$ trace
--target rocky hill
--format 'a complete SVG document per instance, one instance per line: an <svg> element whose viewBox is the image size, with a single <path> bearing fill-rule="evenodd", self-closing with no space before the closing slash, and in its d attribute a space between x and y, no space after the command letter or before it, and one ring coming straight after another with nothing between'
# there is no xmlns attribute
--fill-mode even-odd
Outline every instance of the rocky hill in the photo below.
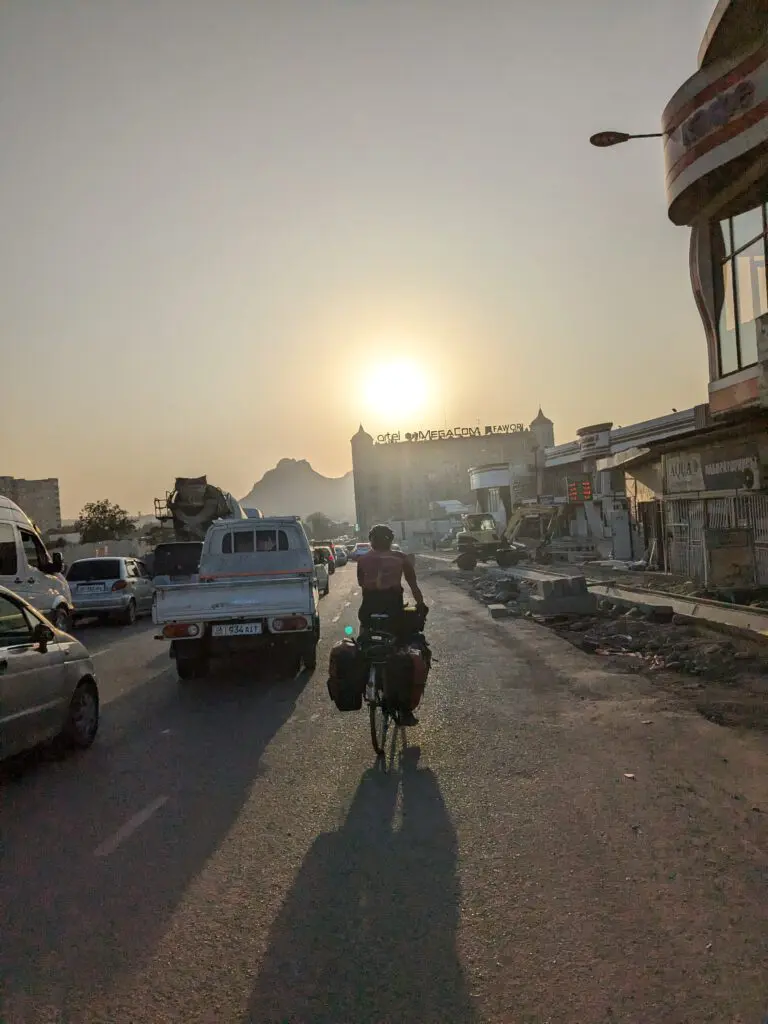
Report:
<svg viewBox="0 0 768 1024"><path fill-rule="evenodd" d="M265 514L284 514L305 516L319 511L338 521L355 522L353 478L352 471L339 478L328 478L316 472L307 460L281 459L274 468L266 472L241 501L244 507L259 508Z"/></svg>

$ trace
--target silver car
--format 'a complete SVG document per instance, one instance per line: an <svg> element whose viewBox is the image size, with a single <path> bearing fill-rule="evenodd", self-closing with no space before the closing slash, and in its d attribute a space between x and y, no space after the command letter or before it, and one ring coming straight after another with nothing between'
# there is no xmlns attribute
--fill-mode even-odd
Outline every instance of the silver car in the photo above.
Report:
<svg viewBox="0 0 768 1024"><path fill-rule="evenodd" d="M135 558L119 556L104 556L75 560L66 573L72 596L75 617L96 616L103 620L113 616L128 625L134 623L138 615L151 613L154 597L154 585L143 563Z"/></svg>
<svg viewBox="0 0 768 1024"><path fill-rule="evenodd" d="M85 748L91 745L97 733L99 721L99 694L93 663L86 648L71 636L55 628L31 605L7 589L0 587L0 759L50 740L56 740L66 747Z"/></svg>

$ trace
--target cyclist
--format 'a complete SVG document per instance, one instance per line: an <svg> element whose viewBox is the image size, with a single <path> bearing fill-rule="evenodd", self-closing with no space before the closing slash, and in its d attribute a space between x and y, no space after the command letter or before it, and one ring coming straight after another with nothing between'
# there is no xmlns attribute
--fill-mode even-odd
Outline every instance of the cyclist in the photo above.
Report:
<svg viewBox="0 0 768 1024"><path fill-rule="evenodd" d="M375 525L368 534L372 550L359 558L357 565L357 579L362 591L362 600L358 615L361 625L365 629L370 626L370 616L374 614L387 614L395 620L396 629L400 628L403 610L403 578L408 585L419 610L427 611L423 595L418 585L414 566L404 552L391 550L395 535L387 525ZM415 725L418 721L411 711L405 713L401 722L405 725Z"/></svg>

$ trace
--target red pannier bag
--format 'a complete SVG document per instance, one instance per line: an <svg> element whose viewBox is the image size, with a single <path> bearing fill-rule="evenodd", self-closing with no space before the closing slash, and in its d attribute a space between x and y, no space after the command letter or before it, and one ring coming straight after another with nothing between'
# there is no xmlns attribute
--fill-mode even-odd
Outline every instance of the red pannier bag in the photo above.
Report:
<svg viewBox="0 0 768 1024"><path fill-rule="evenodd" d="M343 639L332 646L329 657L329 676L327 684L330 697L340 711L352 711L361 709L366 681L366 666L365 661L355 642L349 639Z"/></svg>
<svg viewBox="0 0 768 1024"><path fill-rule="evenodd" d="M414 711L419 705L424 692L429 666L428 659L423 649L415 645L410 645L395 652L387 665L385 677L385 694L387 701L393 708Z"/></svg>

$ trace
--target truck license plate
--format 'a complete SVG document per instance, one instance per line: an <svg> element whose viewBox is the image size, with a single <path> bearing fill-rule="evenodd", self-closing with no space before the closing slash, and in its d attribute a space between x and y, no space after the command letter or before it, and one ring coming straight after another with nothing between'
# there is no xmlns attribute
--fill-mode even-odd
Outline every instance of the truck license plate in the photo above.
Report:
<svg viewBox="0 0 768 1024"><path fill-rule="evenodd" d="M213 637L232 636L244 636L257 635L262 633L262 624L257 621L252 623L242 623L213 625L212 630Z"/></svg>

